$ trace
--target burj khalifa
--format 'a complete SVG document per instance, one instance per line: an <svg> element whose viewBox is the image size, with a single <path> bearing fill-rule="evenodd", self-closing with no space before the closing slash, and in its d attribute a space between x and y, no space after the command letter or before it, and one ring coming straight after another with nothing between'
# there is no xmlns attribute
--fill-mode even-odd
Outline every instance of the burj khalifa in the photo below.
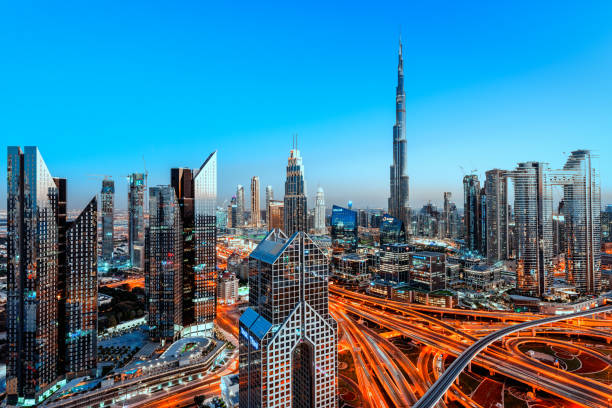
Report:
<svg viewBox="0 0 612 408"><path fill-rule="evenodd" d="M388 203L388 210L390 215L401 220L404 224L407 232L410 228L409 187L409 177L407 173L407 143L405 135L405 100L403 68L402 45L400 39L399 48L398 81L396 89L396 122L393 128L393 163L390 167L390 195Z"/></svg>

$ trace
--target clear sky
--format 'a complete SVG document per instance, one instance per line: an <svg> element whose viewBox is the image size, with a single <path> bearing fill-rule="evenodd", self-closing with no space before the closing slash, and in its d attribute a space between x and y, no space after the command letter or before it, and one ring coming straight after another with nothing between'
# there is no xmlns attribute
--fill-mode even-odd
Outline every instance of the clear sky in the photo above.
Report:
<svg viewBox="0 0 612 408"><path fill-rule="evenodd" d="M386 2L245 2L70 1L46 2L24 0L4 3L0 13L0 133L2 145L38 145L53 175L69 178L69 208L79 208L100 189L101 179L90 174L110 174L116 179L117 207L126 208L127 173L143 170L144 155L151 185L168 183L171 166L198 167L213 149L219 152L220 204L231 196L237 184L250 185L250 176L259 175L263 189L271 183L279 199L282 195L285 167L293 133L298 133L311 198L320 184L325 190L327 205L353 200L355 207L386 207L392 151L398 38L400 30L404 42L408 153L412 207L418 207L428 200L439 204L443 191L452 191L460 204L462 168L482 174L493 167L512 169L518 161L539 160L560 168L571 149L588 148L599 152L604 204L612 202L612 2L519 1L505 2L410 1ZM6 155L0 155L0 178L6 181ZM6 185L0 189L0 208L6 208Z"/></svg>

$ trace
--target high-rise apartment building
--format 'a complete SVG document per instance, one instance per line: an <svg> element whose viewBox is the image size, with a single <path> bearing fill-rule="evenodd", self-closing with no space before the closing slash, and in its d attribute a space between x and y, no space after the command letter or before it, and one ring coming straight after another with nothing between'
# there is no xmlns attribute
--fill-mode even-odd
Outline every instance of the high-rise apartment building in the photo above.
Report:
<svg viewBox="0 0 612 408"><path fill-rule="evenodd" d="M307 210L306 183L304 177L304 167L299 150L295 147L290 153L286 170L285 194L284 199L284 227L287 234L292 235L297 231L307 231Z"/></svg>
<svg viewBox="0 0 612 408"><path fill-rule="evenodd" d="M102 234L102 260L108 264L112 259L114 247L114 197L115 189L113 180L105 178L102 182L101 197Z"/></svg>
<svg viewBox="0 0 612 408"><path fill-rule="evenodd" d="M485 186L486 206L486 242L487 248L486 252L488 264L493 264L499 261L508 259L508 186L506 174L505 170L494 169L486 172Z"/></svg>
<svg viewBox="0 0 612 408"><path fill-rule="evenodd" d="M277 200L270 200L267 207L268 227L269 230L276 229L282 230L284 226L284 202Z"/></svg>
<svg viewBox="0 0 612 408"><path fill-rule="evenodd" d="M129 254L132 267L138 269L142 270L144 261L144 253L145 205L146 175L142 173L133 173L128 176L128 182L129 186L128 193L128 238Z"/></svg>
<svg viewBox="0 0 612 408"><path fill-rule="evenodd" d="M514 207L517 253L517 289L522 293L533 296L540 296L547 292L553 280L552 261L552 190L548 175L549 171L547 163L538 162L519 163L516 169L511 173L514 183Z"/></svg>
<svg viewBox="0 0 612 408"><path fill-rule="evenodd" d="M251 178L251 218L250 222L253 227L259 227L261 224L260 194L260 188L259 179L258 175Z"/></svg>
<svg viewBox="0 0 612 408"><path fill-rule="evenodd" d="M266 222L269 222L269 216L267 212L269 205L270 201L275 199L274 198L274 194L273 189L271 185L267 185L265 193L266 197L265 207L266 211Z"/></svg>
<svg viewBox="0 0 612 408"><path fill-rule="evenodd" d="M327 257L305 232L297 231L288 239L281 231L272 230L250 255L251 272L249 306L239 319L239 407L298 408L307 407L332 408L337 407L337 324L328 311L328 277L329 271Z"/></svg>
<svg viewBox="0 0 612 408"><path fill-rule="evenodd" d="M217 254L216 247L217 241L216 218L217 184L217 152L213 151L193 176L194 200L194 224L195 256L194 277L195 283L193 300L195 312L195 324L190 333L211 336L216 315L217 277Z"/></svg>
<svg viewBox="0 0 612 408"><path fill-rule="evenodd" d="M149 188L149 226L147 230L147 255L145 271L149 332L150 337L156 341L173 341L178 337L183 325L182 317L183 281L182 275L183 265L183 229L179 205L173 186L159 186Z"/></svg>
<svg viewBox="0 0 612 408"><path fill-rule="evenodd" d="M578 150L572 152L563 168L561 175L557 174L553 175L552 183L558 183L563 185L563 214L565 222L566 238L566 262L567 282L575 286L580 293L596 294L600 289L601 279L601 193L598 169L594 165L595 158L589 150Z"/></svg>
<svg viewBox="0 0 612 408"><path fill-rule="evenodd" d="M315 202L314 228L315 234L327 234L327 229L325 225L325 207L324 192L322 187L318 187Z"/></svg>
<svg viewBox="0 0 612 408"><path fill-rule="evenodd" d="M400 40L399 47L398 78L398 83L396 89L396 121L393 127L393 163L390 167L390 196L388 202L388 210L390 215L402 221L405 226L410 226L409 189L409 177L407 171L407 143L405 135L405 120L406 116L405 107L404 77L403 70L402 45Z"/></svg>
<svg viewBox="0 0 612 408"><path fill-rule="evenodd" d="M463 180L464 194L464 237L467 248L472 251L481 252L481 199L480 194L481 192L480 183L476 175L466 175Z"/></svg>
<svg viewBox="0 0 612 408"><path fill-rule="evenodd" d="M244 187L238 184L236 192L236 203L237 205L235 223L235 227L243 227L245 224L245 199Z"/></svg>
<svg viewBox="0 0 612 408"><path fill-rule="evenodd" d="M96 367L97 305L97 201L94 197L74 221L67 221L66 200L66 179L53 178L37 148L29 145L23 149L12 145L8 148L7 231L7 329L8 351L6 379L7 402L12 405L38 405L61 385L57 382L65 375L69 377L87 372Z"/></svg>

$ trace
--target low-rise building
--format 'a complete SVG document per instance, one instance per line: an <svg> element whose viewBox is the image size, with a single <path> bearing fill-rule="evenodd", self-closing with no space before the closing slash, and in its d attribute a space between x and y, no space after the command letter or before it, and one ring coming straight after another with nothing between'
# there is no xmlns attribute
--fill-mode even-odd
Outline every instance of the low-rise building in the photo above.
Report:
<svg viewBox="0 0 612 408"><path fill-rule="evenodd" d="M494 265L478 264L466 269L465 269L463 278L468 289L479 291L482 290L487 291L494 290L498 288L502 285L503 281L501 274L503 267L500 265Z"/></svg>

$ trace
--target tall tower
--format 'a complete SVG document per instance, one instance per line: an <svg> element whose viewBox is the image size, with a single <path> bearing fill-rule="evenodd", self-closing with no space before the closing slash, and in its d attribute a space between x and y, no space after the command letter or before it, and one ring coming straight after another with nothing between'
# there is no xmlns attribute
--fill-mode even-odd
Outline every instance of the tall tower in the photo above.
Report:
<svg viewBox="0 0 612 408"><path fill-rule="evenodd" d="M273 189L271 185L267 185L265 193L266 193L266 200L265 204L266 212L266 222L269 222L269 216L268 211L270 203L270 201L274 200L274 194Z"/></svg>
<svg viewBox="0 0 612 408"><path fill-rule="evenodd" d="M290 235L297 231L307 231L307 210L306 183L304 177L304 168L301 155L295 142L294 147L290 152L288 160L286 181L285 184L284 209L284 223L285 231Z"/></svg>
<svg viewBox="0 0 612 408"><path fill-rule="evenodd" d="M177 338L183 325L182 318L182 283L183 255L182 251L183 233L179 204L172 186L158 186L150 188L150 216L147 239L148 246L145 273L150 337L155 340L172 341Z"/></svg>
<svg viewBox="0 0 612 408"><path fill-rule="evenodd" d="M476 175L466 175L463 180L464 194L464 213L465 235L465 241L468 248L472 251L481 251L481 215L480 211L481 207L481 202L480 191L481 193L480 183Z"/></svg>
<svg viewBox="0 0 612 408"><path fill-rule="evenodd" d="M324 192L322 187L318 187L315 203L315 207L314 226L315 234L324 234L328 231L325 225L325 209Z"/></svg>
<svg viewBox="0 0 612 408"><path fill-rule="evenodd" d="M444 229L443 234L445 238L450 238L452 229L451 224L451 202L452 192L444 192L443 195L444 202L443 206L443 211Z"/></svg>
<svg viewBox="0 0 612 408"><path fill-rule="evenodd" d="M487 247L486 251L488 263L491 264L508 258L508 187L507 178L504 170L494 169L486 172L485 188L486 202L486 243Z"/></svg>
<svg viewBox="0 0 612 408"><path fill-rule="evenodd" d="M410 226L409 189L409 177L407 171L407 143L405 135L405 100L403 68L402 45L400 39L399 48L398 79L398 84L396 88L396 122L393 128L393 163L390 167L390 194L388 206L390 215L401 220L405 226Z"/></svg>
<svg viewBox="0 0 612 408"><path fill-rule="evenodd" d="M244 218L245 210L245 204L244 187L238 184L236 193L237 205L237 216L234 222L236 227L243 227L245 222Z"/></svg>
<svg viewBox="0 0 612 408"><path fill-rule="evenodd" d="M133 173L128 176L129 189L128 192L128 234L129 254L132 267L138 269L142 270L144 261L144 235L145 231L144 210L146 182L146 176L142 173Z"/></svg>
<svg viewBox="0 0 612 408"><path fill-rule="evenodd" d="M195 328L190 332L200 335L211 336L216 315L217 285L217 254L216 245L217 241L216 218L217 184L217 152L213 151L208 157L197 172L194 172L193 180L194 190L194 220L195 258L194 275L195 283L193 299L195 311Z"/></svg>
<svg viewBox="0 0 612 408"><path fill-rule="evenodd" d="M304 407L333 408L337 407L336 385L337 363L337 324L328 311L328 258L306 233L299 231L288 238L279 230L272 230L250 255L251 272L249 306L239 320L239 407L244 408L258 407L279 408L300 408Z"/></svg>
<svg viewBox="0 0 612 408"><path fill-rule="evenodd" d="M114 181L110 179L105 178L102 182L101 199L102 209L102 260L108 264L112 259L114 245L113 247L114 231Z"/></svg>
<svg viewBox="0 0 612 408"><path fill-rule="evenodd" d="M259 227L261 223L260 194L259 179L258 175L251 178L251 225L255 227Z"/></svg>

